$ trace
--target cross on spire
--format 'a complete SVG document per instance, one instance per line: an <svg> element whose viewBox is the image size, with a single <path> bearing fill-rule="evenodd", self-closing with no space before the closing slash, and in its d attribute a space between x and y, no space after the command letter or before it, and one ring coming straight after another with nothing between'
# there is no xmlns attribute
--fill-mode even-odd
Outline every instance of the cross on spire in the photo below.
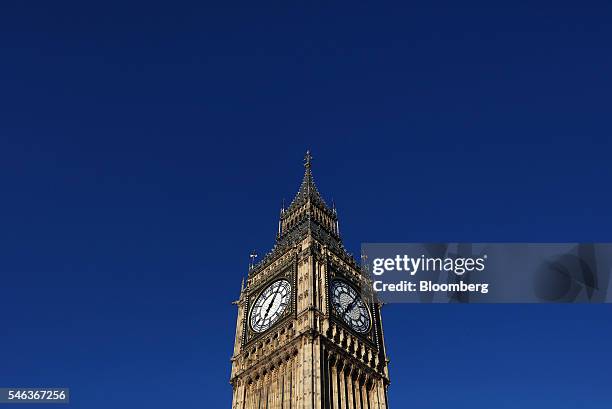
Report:
<svg viewBox="0 0 612 409"><path fill-rule="evenodd" d="M304 159L304 164L305 170L304 177L300 186L300 189L287 210L291 209L308 201L314 201L319 203L326 207L325 203L315 186L312 174L311 167L313 157L311 154L310 150L307 150Z"/></svg>
<svg viewBox="0 0 612 409"><path fill-rule="evenodd" d="M303 165L308 169L310 169L311 165L311 162L313 158L309 150L307 150L304 160L305 164Z"/></svg>

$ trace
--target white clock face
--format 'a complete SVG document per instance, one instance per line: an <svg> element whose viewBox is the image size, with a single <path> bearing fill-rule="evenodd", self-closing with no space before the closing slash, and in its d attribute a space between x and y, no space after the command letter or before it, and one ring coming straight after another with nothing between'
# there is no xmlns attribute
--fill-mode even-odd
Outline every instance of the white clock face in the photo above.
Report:
<svg viewBox="0 0 612 409"><path fill-rule="evenodd" d="M250 319L251 328L257 333L265 331L273 325L281 316L289 304L291 297L291 286L288 280L283 279L273 283L269 286L260 294L252 308Z"/></svg>
<svg viewBox="0 0 612 409"><path fill-rule="evenodd" d="M367 307L357 292L349 285L345 281L336 280L331 283L331 295L332 303L338 315L355 331L361 333L366 333L370 328L370 315Z"/></svg>

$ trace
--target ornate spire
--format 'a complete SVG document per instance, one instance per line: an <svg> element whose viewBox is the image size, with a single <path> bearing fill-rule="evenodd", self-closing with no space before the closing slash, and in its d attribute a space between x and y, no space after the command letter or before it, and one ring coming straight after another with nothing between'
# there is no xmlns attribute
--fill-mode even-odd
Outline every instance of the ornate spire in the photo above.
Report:
<svg viewBox="0 0 612 409"><path fill-rule="evenodd" d="M310 169L311 167L312 156L309 150L307 150L304 160L305 164L304 165L306 169Z"/></svg>
<svg viewBox="0 0 612 409"><path fill-rule="evenodd" d="M312 160L313 158L309 150L307 150L304 160L305 173L298 192L287 210L288 211L296 207L309 201L319 204L326 208L327 210L331 210L326 204L315 185L312 173Z"/></svg>
<svg viewBox="0 0 612 409"><path fill-rule="evenodd" d="M357 265L354 259L347 253L342 244L339 232L338 217L334 204L333 209L327 206L315 185L312 173L312 154L307 150L304 160L305 173L298 192L288 207L283 204L281 208L277 234L277 241L271 252L265 255L259 263L255 264L253 257L249 274L255 274L280 254L286 251L291 246L303 239L307 235L311 235L320 241L335 248L349 260L353 265ZM251 257L256 256L253 252Z"/></svg>
<svg viewBox="0 0 612 409"><path fill-rule="evenodd" d="M305 173L298 192L291 203L288 208L281 212L278 229L277 240L281 240L290 231L305 222L318 224L320 228L324 229L334 236L339 238L337 223L337 213L327 205L316 187L312 173L312 154L307 150L304 160Z"/></svg>

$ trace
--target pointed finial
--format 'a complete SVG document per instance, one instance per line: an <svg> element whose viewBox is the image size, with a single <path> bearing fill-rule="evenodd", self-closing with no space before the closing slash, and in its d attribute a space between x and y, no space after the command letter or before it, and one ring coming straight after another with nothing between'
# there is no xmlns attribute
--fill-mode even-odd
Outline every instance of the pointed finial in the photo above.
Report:
<svg viewBox="0 0 612 409"><path fill-rule="evenodd" d="M245 291L244 290L244 277L242 277L241 288L241 292Z"/></svg>
<svg viewBox="0 0 612 409"><path fill-rule="evenodd" d="M253 268L255 263L255 260L258 256L255 250L253 250L249 256L250 257L250 261L249 270Z"/></svg>
<svg viewBox="0 0 612 409"><path fill-rule="evenodd" d="M311 166L312 156L310 152L310 150L307 150L304 160L305 164L304 166L308 169L310 169Z"/></svg>

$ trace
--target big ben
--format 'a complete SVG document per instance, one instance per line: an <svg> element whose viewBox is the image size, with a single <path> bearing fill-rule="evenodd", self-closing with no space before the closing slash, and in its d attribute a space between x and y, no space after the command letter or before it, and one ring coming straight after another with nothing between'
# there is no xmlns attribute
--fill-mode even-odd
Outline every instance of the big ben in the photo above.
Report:
<svg viewBox="0 0 612 409"><path fill-rule="evenodd" d="M336 209L327 205L315 185L312 173L312 156L307 152L304 165L305 173L297 194L289 206L281 210L275 246L260 262L250 267L246 284L242 286L239 298L236 302L238 314L230 383L233 390L232 409L387 409L388 368L383 335L380 304L372 302L360 290L367 287L367 278L354 258L346 251L341 240Z"/></svg>

